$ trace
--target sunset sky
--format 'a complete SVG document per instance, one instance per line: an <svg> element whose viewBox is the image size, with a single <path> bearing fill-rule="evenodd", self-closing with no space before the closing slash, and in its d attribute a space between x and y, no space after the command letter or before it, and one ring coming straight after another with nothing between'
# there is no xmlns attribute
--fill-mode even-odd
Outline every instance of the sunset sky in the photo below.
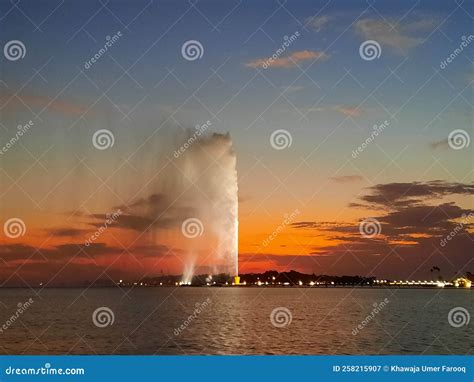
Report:
<svg viewBox="0 0 474 382"><path fill-rule="evenodd" d="M0 239L0 285L52 285L100 279L136 278L183 272L189 252L197 253L196 273L213 271L217 241L210 233L206 219L196 215L201 203L212 203L214 197L199 185L213 181L206 166L198 167L189 188L173 154L197 126L210 122L206 135L230 133L237 162L239 209L239 273L293 269L307 273L339 275L346 274L398 279L429 279L434 265L445 278L474 270L473 201L473 143L454 148L447 136L459 129L464 140L473 138L472 120L474 67L472 26L473 8L453 1L400 1L394 2L332 1L205 1L199 2L159 1L63 2L58 0L24 3L0 2L1 46L18 39L25 47L24 58L12 60L3 49L0 64L0 183L0 214L3 230ZM205 234L195 239L183 236L182 223L188 218L201 218ZM113 133L114 145L102 151L93 146L94 133L103 128ZM192 39L202 44L202 56L192 60L183 56L182 46ZM361 220L374 218L381 232L371 238L361 234ZM369 39L378 43L380 57L366 59L359 47ZM292 145L275 150L271 133L284 129ZM12 218L24 222L24 235L7 235L5 223ZM117 209L122 214L88 246L86 242ZM9 148L5 146L30 119L33 125ZM382 123L386 126L362 150L358 149ZM206 163L217 166L223 158L210 156ZM442 240L454 232L453 238L443 245ZM109 40L107 52L97 54Z"/></svg>

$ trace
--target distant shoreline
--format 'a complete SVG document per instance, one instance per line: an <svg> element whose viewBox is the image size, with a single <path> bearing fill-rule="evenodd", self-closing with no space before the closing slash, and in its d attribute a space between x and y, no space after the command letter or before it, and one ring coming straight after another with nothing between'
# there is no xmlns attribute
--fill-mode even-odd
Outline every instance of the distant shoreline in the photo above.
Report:
<svg viewBox="0 0 474 382"><path fill-rule="evenodd" d="M260 286L254 285L214 285L208 286L202 285L181 285L143 286L62 286L40 287L8 286L0 287L0 290L5 289L31 289L35 290L50 289L139 289L162 288L181 288L185 289L192 288L220 288L224 289L229 288L233 289L238 288L246 289L244 288L277 289L388 289L392 290L403 289L443 290L472 290L474 287L468 288L461 288L450 286L443 287L431 286L378 286L342 285L314 286L308 286L290 285L286 286L280 285L265 285Z"/></svg>
<svg viewBox="0 0 474 382"><path fill-rule="evenodd" d="M51 283L38 281L34 283L12 282L6 285L0 281L0 288L35 288L39 289L52 288L81 288L85 289L94 288L122 288L181 287L185 288L208 287L216 287L229 288L233 287L246 288L356 288L389 289L457 289L461 288L469 290L472 286L472 274L468 272L466 277L462 276L445 281L441 277L437 280L429 279L394 280L388 279L379 279L374 276L345 275L339 276L308 274L301 273L293 270L286 272L279 272L273 270L262 273L250 273L232 277L228 274L219 274L211 275L205 274L195 275L189 279L185 279L183 275L165 275L132 280L122 279L103 279L62 282Z"/></svg>

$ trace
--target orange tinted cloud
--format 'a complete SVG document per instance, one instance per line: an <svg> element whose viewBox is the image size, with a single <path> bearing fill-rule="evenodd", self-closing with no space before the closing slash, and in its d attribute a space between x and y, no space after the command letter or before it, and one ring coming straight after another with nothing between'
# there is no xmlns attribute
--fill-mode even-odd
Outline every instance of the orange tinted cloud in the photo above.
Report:
<svg viewBox="0 0 474 382"><path fill-rule="evenodd" d="M362 115L363 114L363 110L361 108L352 106L339 105L335 107L335 110L343 114L344 115L352 117L358 117Z"/></svg>
<svg viewBox="0 0 474 382"><path fill-rule="evenodd" d="M325 60L330 57L326 53L317 51L304 50L302 51L297 51L287 56L282 57L278 57L276 54L270 57L266 58L259 58L244 64L247 67L256 68L260 67L265 68L273 67L274 68L290 68L296 66L300 62L312 59L316 59Z"/></svg>

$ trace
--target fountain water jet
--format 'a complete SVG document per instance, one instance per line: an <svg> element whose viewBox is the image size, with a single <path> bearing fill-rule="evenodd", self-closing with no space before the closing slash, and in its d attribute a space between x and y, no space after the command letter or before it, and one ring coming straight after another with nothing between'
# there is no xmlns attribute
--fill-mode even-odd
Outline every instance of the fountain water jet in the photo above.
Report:
<svg viewBox="0 0 474 382"><path fill-rule="evenodd" d="M217 243L214 253L213 269L214 273L227 273L232 276L238 275L238 182L236 166L236 157L230 134L214 134L201 136L192 143L175 161L175 165L182 176L183 188L191 187L196 188L195 192L188 195L196 216L203 222L203 231L215 238ZM188 257L185 261L183 282L191 281L195 264L202 265L202 259L196 258L198 252L193 248L189 248Z"/></svg>

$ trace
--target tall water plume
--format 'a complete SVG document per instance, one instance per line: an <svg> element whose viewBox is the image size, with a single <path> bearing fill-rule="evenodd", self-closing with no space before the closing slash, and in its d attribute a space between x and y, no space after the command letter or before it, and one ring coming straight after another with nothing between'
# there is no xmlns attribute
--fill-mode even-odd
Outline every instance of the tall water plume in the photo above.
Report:
<svg viewBox="0 0 474 382"><path fill-rule="evenodd" d="M198 137L190 142L188 137L185 143L191 142L187 146L179 155L174 155L175 159L176 174L182 181L183 190L193 189L192 193L187 196L188 202L193 208L194 216L181 227L185 235L187 229L201 230L212 236L207 235L208 240L215 243L210 249L210 253L206 256L211 264L214 273L224 272L235 276L238 272L238 189L236 163L236 157L231 138L229 134L215 134ZM206 263L207 259L196 258L197 254L191 241L185 265L184 281L188 283L191 279L195 263L200 264ZM194 217L198 221L191 221Z"/></svg>

